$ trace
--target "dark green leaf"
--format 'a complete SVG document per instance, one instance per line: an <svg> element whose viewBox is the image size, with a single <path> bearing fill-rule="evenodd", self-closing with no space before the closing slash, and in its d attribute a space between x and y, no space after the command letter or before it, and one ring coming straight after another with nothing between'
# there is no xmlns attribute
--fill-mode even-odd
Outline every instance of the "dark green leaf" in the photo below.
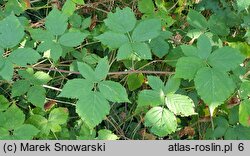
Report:
<svg viewBox="0 0 250 156"><path fill-rule="evenodd" d="M153 52L157 57L161 58L167 54L169 49L169 45L162 37L158 37L156 38L151 40L150 42L150 46Z"/></svg>
<svg viewBox="0 0 250 156"><path fill-rule="evenodd" d="M154 4L152 0L139 0L138 3L138 8L140 12L145 13L152 14L153 13L155 9Z"/></svg>
<svg viewBox="0 0 250 156"><path fill-rule="evenodd" d="M59 39L59 43L64 46L70 47L74 47L80 45L88 35L89 34L87 34L80 32L70 32L63 34Z"/></svg>
<svg viewBox="0 0 250 156"><path fill-rule="evenodd" d="M24 35L24 29L20 22L19 21L17 17L12 14L12 15L9 16L0 21L0 47L5 48L10 48L14 47L23 39Z"/></svg>
<svg viewBox="0 0 250 156"><path fill-rule="evenodd" d="M179 78L171 77L170 76L165 86L163 91L164 91L165 94L175 93L179 88L181 81Z"/></svg>
<svg viewBox="0 0 250 156"><path fill-rule="evenodd" d="M137 42L146 41L150 40L151 39L155 38L160 35L161 25L161 21L158 19L147 19L142 21L137 25L132 34L132 39Z"/></svg>
<svg viewBox="0 0 250 156"><path fill-rule="evenodd" d="M41 57L38 53L38 52L30 48L21 48L14 50L10 55L8 58L10 61L17 65L22 66L26 66L28 64L33 64L37 62L40 58Z"/></svg>
<svg viewBox="0 0 250 156"><path fill-rule="evenodd" d="M54 35L62 35L65 31L67 29L68 23L67 24L68 19L67 16L57 9L53 9L46 18L45 25L47 29L48 30Z"/></svg>
<svg viewBox="0 0 250 156"><path fill-rule="evenodd" d="M45 96L46 90L41 86L32 86L29 90L27 94L28 100L30 102L34 105L38 107L43 108L44 106L45 100Z"/></svg>
<svg viewBox="0 0 250 156"><path fill-rule="evenodd" d="M96 80L96 78L94 70L88 65L86 63L78 62L77 65L78 65L78 69L82 76L86 79L94 81Z"/></svg>
<svg viewBox="0 0 250 156"><path fill-rule="evenodd" d="M29 81L25 80L21 80L17 81L13 83L12 92L12 97L20 96L23 95L29 90L30 86L30 85Z"/></svg>
<svg viewBox="0 0 250 156"><path fill-rule="evenodd" d="M67 82L64 86L61 93L60 92L59 97L75 98L79 99L81 97L85 95L85 93L91 91L93 89L94 85L92 82L87 79L75 79L71 80L67 81Z"/></svg>
<svg viewBox="0 0 250 156"><path fill-rule="evenodd" d="M189 24L195 28L197 28L203 30L207 29L208 25L208 24L205 17L201 14L198 12L194 10L190 9L190 10L187 16L187 20Z"/></svg>
<svg viewBox="0 0 250 156"><path fill-rule="evenodd" d="M0 95L0 112L4 111L8 108L10 104L8 100L2 95Z"/></svg>
<svg viewBox="0 0 250 156"><path fill-rule="evenodd" d="M131 31L134 27L136 23L136 19L134 14L130 8L127 7L123 9L122 10L118 8L117 8L115 13L111 13L111 11L108 15L108 18L104 20L104 21L106 25L111 30L115 32L122 33L126 33Z"/></svg>
<svg viewBox="0 0 250 156"><path fill-rule="evenodd" d="M96 37L99 40L105 45L106 45L111 48L114 49L118 48L125 44L126 43L130 42L129 41L128 37L127 36L123 34L110 31L108 31L101 35Z"/></svg>
<svg viewBox="0 0 250 156"><path fill-rule="evenodd" d="M204 101L207 104L211 107L215 107L223 103L233 92L235 88L235 85L233 81L226 73L218 71L218 70L207 67L203 68L198 71L196 76L194 80L196 89L198 93Z"/></svg>
<svg viewBox="0 0 250 156"><path fill-rule="evenodd" d="M212 46L210 41L208 37L206 35L202 35L198 38L197 42L198 56L203 59L207 59L209 56L212 50Z"/></svg>
<svg viewBox="0 0 250 156"><path fill-rule="evenodd" d="M121 46L118 51L117 58L119 60L130 59L134 60L139 59L137 60L144 59L152 59L152 57L150 49L148 45L144 43L139 43L139 42L137 43L127 43Z"/></svg>
<svg viewBox="0 0 250 156"><path fill-rule="evenodd" d="M194 57L183 57L179 59L176 65L176 72L175 77L177 78L181 78L191 80L195 77L196 74L199 69L205 66L203 62L200 58Z"/></svg>
<svg viewBox="0 0 250 156"><path fill-rule="evenodd" d="M0 76L4 79L10 81L12 78L14 71L13 65L10 61L6 60L4 60L1 68L0 69Z"/></svg>
<svg viewBox="0 0 250 156"><path fill-rule="evenodd" d="M104 80L107 76L109 71L109 67L110 68L108 59L106 57L104 58L103 58L99 60L95 70L95 76L97 81L99 81Z"/></svg>
<svg viewBox="0 0 250 156"><path fill-rule="evenodd" d="M209 56L208 61L208 62L212 67L217 69L221 71L227 71L232 70L239 66L243 61L244 60L244 56L237 50L230 47L224 47L216 50Z"/></svg>

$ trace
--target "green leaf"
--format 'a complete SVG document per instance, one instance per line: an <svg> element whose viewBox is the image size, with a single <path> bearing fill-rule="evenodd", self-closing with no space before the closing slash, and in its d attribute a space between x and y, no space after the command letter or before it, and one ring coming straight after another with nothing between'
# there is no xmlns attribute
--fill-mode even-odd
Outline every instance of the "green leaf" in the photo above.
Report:
<svg viewBox="0 0 250 156"><path fill-rule="evenodd" d="M227 36L230 32L230 30L228 26L226 24L225 19L224 21L222 16L221 18L219 15L212 14L214 15L211 15L208 21L209 28L212 33L223 36Z"/></svg>
<svg viewBox="0 0 250 156"><path fill-rule="evenodd" d="M12 52L11 53L9 57L8 58L10 61L17 65L22 66L26 66L28 64L33 64L37 62L40 58L41 56L38 54L39 53L31 48L20 48L18 49L17 49Z"/></svg>
<svg viewBox="0 0 250 156"><path fill-rule="evenodd" d="M231 108L229 114L228 113L229 124L234 125L236 125L239 121L239 106L235 106Z"/></svg>
<svg viewBox="0 0 250 156"><path fill-rule="evenodd" d="M181 79L173 77L169 77L169 78L164 88L164 90L163 90L165 94L175 93L179 88L181 81Z"/></svg>
<svg viewBox="0 0 250 156"><path fill-rule="evenodd" d="M223 47L216 50L209 56L208 61L208 62L212 67L217 69L221 71L227 71L232 70L239 66L243 61L244 60L244 56L237 50L233 48L229 47Z"/></svg>
<svg viewBox="0 0 250 156"><path fill-rule="evenodd" d="M138 105L137 108L148 106L153 106L151 107L162 105L164 104L164 101L165 97L163 92L162 91L148 90L143 90L139 93L138 98L138 102L137 100Z"/></svg>
<svg viewBox="0 0 250 156"><path fill-rule="evenodd" d="M34 74L34 73L33 69L30 68L25 71L21 70L19 70L19 75L23 78L27 80L29 80L30 84L37 85L42 85L47 83L52 79L49 74L45 73L46 72L39 71ZM31 69L31 71L27 71L27 70Z"/></svg>
<svg viewBox="0 0 250 156"><path fill-rule="evenodd" d="M69 18L69 22L71 26L72 29L70 30L76 31L72 28L76 28L79 29L79 27L81 31L82 30L86 28L81 28L83 18L81 18L83 17L77 14L78 13L73 13Z"/></svg>
<svg viewBox="0 0 250 156"><path fill-rule="evenodd" d="M49 74L41 71L39 71L35 73L32 77L32 78L31 82L35 85L40 85L48 83L52 78Z"/></svg>
<svg viewBox="0 0 250 156"><path fill-rule="evenodd" d="M139 0L138 3L138 8L141 13L143 13L152 14L155 10L154 4L152 0Z"/></svg>
<svg viewBox="0 0 250 156"><path fill-rule="evenodd" d="M9 131L7 129L0 127L0 135L1 133L0 138L2 140L10 140L9 137ZM0 115L1 115L1 114L0 113Z"/></svg>
<svg viewBox="0 0 250 156"><path fill-rule="evenodd" d="M187 16L187 22L192 26L195 28L197 28L203 30L207 29L208 25L206 18L201 14L198 12L194 10L190 9L190 10Z"/></svg>
<svg viewBox="0 0 250 156"><path fill-rule="evenodd" d="M164 88L164 84L160 78L155 76L147 76L149 86L154 90L158 91L162 91Z"/></svg>
<svg viewBox="0 0 250 156"><path fill-rule="evenodd" d="M100 40L103 44L108 46L110 48L115 49L120 47L126 43L130 42L129 41L128 37L125 35L120 33L109 31L106 32L96 37L96 39Z"/></svg>
<svg viewBox="0 0 250 156"><path fill-rule="evenodd" d="M2 67L0 69L0 76L4 79L10 81L12 78L14 71L13 65L10 61L6 60L4 61L3 62Z"/></svg>
<svg viewBox="0 0 250 156"><path fill-rule="evenodd" d="M30 29L28 30L31 35L31 36L34 40L41 41L50 41L54 40L55 37L54 36L52 33L46 30L44 30L40 28L36 29Z"/></svg>
<svg viewBox="0 0 250 156"><path fill-rule="evenodd" d="M248 99L250 96L250 81L243 81L245 82L241 83L241 86L239 92L240 90L239 94L240 92L240 98L243 99Z"/></svg>
<svg viewBox="0 0 250 156"><path fill-rule="evenodd" d="M166 97L165 102L167 106L174 114L182 116L188 116L196 114L194 110L194 102L188 96L177 94L168 94Z"/></svg>
<svg viewBox="0 0 250 156"><path fill-rule="evenodd" d="M41 86L32 86L29 90L27 94L28 100L30 102L34 105L38 107L43 108L44 106L45 100L45 96L46 90Z"/></svg>
<svg viewBox="0 0 250 156"><path fill-rule="evenodd" d="M98 84L98 87L100 91L107 100L114 102L119 102L117 103L126 102L130 102L128 98L128 96L125 88L119 83L111 81L103 81Z"/></svg>
<svg viewBox="0 0 250 156"><path fill-rule="evenodd" d="M51 58L55 61L57 61L60 57L61 56L62 56L63 51L61 45L58 43L56 43L52 41L44 41L46 42L42 42L38 47L37 50L41 52L44 52L44 55L49 58Z"/></svg>
<svg viewBox="0 0 250 156"><path fill-rule="evenodd" d="M250 5L250 2L247 0L237 0L236 3L238 10L238 12L240 12L244 10L247 10Z"/></svg>
<svg viewBox="0 0 250 156"><path fill-rule="evenodd" d="M203 62L200 58L194 57L181 57L178 61L176 65L176 72L175 77L177 78L181 78L191 80L194 78L198 70L204 66L205 66Z"/></svg>
<svg viewBox="0 0 250 156"><path fill-rule="evenodd" d="M81 130L80 130L78 139L81 140L94 140L96 136L96 133L95 129L88 127L84 122L81 127Z"/></svg>
<svg viewBox="0 0 250 156"><path fill-rule="evenodd" d="M85 4L84 0L72 0L73 2L80 5L84 5Z"/></svg>
<svg viewBox="0 0 250 156"><path fill-rule="evenodd" d="M198 93L204 101L207 104L211 107L214 105L219 105L223 103L233 92L235 88L235 85L233 81L226 73L218 71L218 70L207 67L204 67L198 71L194 80L196 89Z"/></svg>
<svg viewBox="0 0 250 156"><path fill-rule="evenodd" d="M67 81L67 82L64 86L60 94L59 93L59 97L76 98L78 99L84 95L84 93L91 91L93 89L94 85L92 82L87 79L75 79L71 80Z"/></svg>
<svg viewBox="0 0 250 156"><path fill-rule="evenodd" d="M212 46L210 41L208 37L206 35L202 35L198 38L197 42L198 56L203 59L207 59L209 56L212 50Z"/></svg>
<svg viewBox="0 0 250 156"><path fill-rule="evenodd" d="M134 14L130 8L127 7L123 9L122 10L118 8L117 8L115 13L108 13L108 15L107 19L104 20L106 26L111 30L115 32L122 33L126 33L131 31L134 27L136 23L136 18Z"/></svg>
<svg viewBox="0 0 250 156"><path fill-rule="evenodd" d="M108 102L103 96L100 92L92 92L92 91L87 93L81 98L80 98L76 105L76 111L82 119L88 126L93 128L94 127L98 125L105 117L109 113L110 109L110 106Z"/></svg>
<svg viewBox="0 0 250 156"><path fill-rule="evenodd" d="M248 99L244 100L244 101L240 103L239 110L239 121L243 126L250 127L250 100Z"/></svg>
<svg viewBox="0 0 250 156"><path fill-rule="evenodd" d="M110 67L109 64L107 57L106 57L104 58L103 58L99 60L95 70L95 76L97 81L99 81L103 80L107 77L109 70Z"/></svg>
<svg viewBox="0 0 250 156"><path fill-rule="evenodd" d="M214 123L215 127L213 134L213 139L214 137L216 138L220 138L224 136L226 132L229 127L228 121L223 117L219 117L221 116L217 117L214 119Z"/></svg>
<svg viewBox="0 0 250 156"><path fill-rule="evenodd" d="M25 124L21 126L14 130L12 138L15 140L29 140L33 139L33 137L39 133L39 130L35 127L31 125L27 124Z"/></svg>
<svg viewBox="0 0 250 156"><path fill-rule="evenodd" d="M0 95L0 112L4 111L8 108L10 104L8 100L2 95Z"/></svg>
<svg viewBox="0 0 250 156"><path fill-rule="evenodd" d="M180 46L182 51L186 56L195 57L199 57L198 50L196 47L189 45L182 45Z"/></svg>
<svg viewBox="0 0 250 156"><path fill-rule="evenodd" d="M15 129L21 126L23 123L25 119L25 116L23 112L14 104L12 104L11 107L9 107L6 111L2 113L1 111L0 114L0 123L1 123L0 127L2 127L6 129L11 130Z"/></svg>
<svg viewBox="0 0 250 156"><path fill-rule="evenodd" d="M9 16L0 21L0 47L5 48L12 48L16 46L16 45L20 43L24 36L24 29L20 22L19 21L17 17L12 14Z"/></svg>
<svg viewBox="0 0 250 156"><path fill-rule="evenodd" d="M21 77L28 80L32 79L32 77L34 74L34 69L32 68L28 68L25 70L19 70L18 73Z"/></svg>
<svg viewBox="0 0 250 156"><path fill-rule="evenodd" d="M17 15L19 15L24 12L27 8L27 5L26 7L25 1L7 0L9 1L6 1L4 11L6 16L7 15L11 14L13 13Z"/></svg>
<svg viewBox="0 0 250 156"><path fill-rule="evenodd" d="M20 80L15 82L14 81L11 94L13 98L14 97L24 95L27 91L28 93L29 87L30 89L30 85L29 81L25 80Z"/></svg>
<svg viewBox="0 0 250 156"><path fill-rule="evenodd" d="M81 29L86 29L90 27L92 22L92 21L91 17L87 17L89 18L86 18L83 20L81 24L82 24Z"/></svg>
<svg viewBox="0 0 250 156"><path fill-rule="evenodd" d="M145 123L144 123L146 127L150 127L150 131L154 134L159 135L157 136L163 137L167 135L172 133L172 132L176 131L177 127L177 121L175 115L168 110L164 108L160 107L154 107L148 111L145 117Z"/></svg>
<svg viewBox="0 0 250 156"><path fill-rule="evenodd" d="M122 45L119 49L117 53L117 60L118 60L133 59L131 60L135 59L135 56L133 55L133 51L131 43L125 43L127 44Z"/></svg>
<svg viewBox="0 0 250 156"><path fill-rule="evenodd" d="M34 125L37 129L41 130L40 131L38 135L39 136L43 137L48 135L50 131L50 128L48 124L48 120L44 117L40 115L33 115L29 117L26 121L26 123L28 123Z"/></svg>
<svg viewBox="0 0 250 156"><path fill-rule="evenodd" d="M131 91L135 90L139 88L140 88L144 81L144 77L143 74L139 73L140 74L132 73L134 74L129 74L127 80L128 89Z"/></svg>
<svg viewBox="0 0 250 156"><path fill-rule="evenodd" d="M56 9L53 9L46 18L45 25L48 31L49 31L54 35L62 35L65 31L67 29L68 23L67 24L68 19L67 16L60 11Z"/></svg>
<svg viewBox="0 0 250 156"><path fill-rule="evenodd" d="M229 127L224 137L227 140L249 140L250 138L250 128L242 126L243 125L237 125L234 127Z"/></svg>
<svg viewBox="0 0 250 156"><path fill-rule="evenodd" d="M73 15L74 12L76 8L76 4L71 0L66 0L66 1L63 6L62 8L62 12L67 15L69 16Z"/></svg>
<svg viewBox="0 0 250 156"><path fill-rule="evenodd" d="M87 34L80 32L70 32L63 34L59 39L59 43L64 46L69 47L75 47L81 44L88 35L89 34Z"/></svg>
<svg viewBox="0 0 250 156"><path fill-rule="evenodd" d="M150 40L151 39L155 38L160 35L161 27L161 21L158 19L147 19L142 21L137 25L132 34L132 39L137 42L146 41Z"/></svg>
<svg viewBox="0 0 250 156"><path fill-rule="evenodd" d="M157 57L161 58L167 54L169 49L169 45L162 37L158 37L153 39L150 41L150 46L152 50L152 51Z"/></svg>
<svg viewBox="0 0 250 156"><path fill-rule="evenodd" d="M65 124L67 122L68 116L69 113L67 108L65 108L59 107L61 108L56 108L52 110L50 114L48 119L48 123L51 128L52 133L53 132L57 132L61 131L61 128L60 125ZM58 128L59 126L60 128Z"/></svg>
<svg viewBox="0 0 250 156"><path fill-rule="evenodd" d="M152 59L152 57L150 49L147 44L143 43L139 43L139 42L137 43L127 43L121 46L118 51L117 58L118 60L131 59L133 60L138 59L138 60L143 59Z"/></svg>
<svg viewBox="0 0 250 156"><path fill-rule="evenodd" d="M97 140L117 140L120 138L118 136L113 133L109 130L105 129L102 129L98 131L98 135Z"/></svg>
<svg viewBox="0 0 250 156"><path fill-rule="evenodd" d="M79 71L84 78L90 80L95 81L96 79L95 73L93 69L88 65L86 63L78 62L77 61L78 69Z"/></svg>
<svg viewBox="0 0 250 156"><path fill-rule="evenodd" d="M241 42L237 41L239 42L229 42L228 45L233 48L238 49L244 56L249 57L250 57L250 45L246 42Z"/></svg>
<svg viewBox="0 0 250 156"><path fill-rule="evenodd" d="M167 56L168 59L164 61L166 62L166 63L172 67L176 67L176 66L178 59L184 56L184 54L181 49L179 45L178 47L171 49Z"/></svg>

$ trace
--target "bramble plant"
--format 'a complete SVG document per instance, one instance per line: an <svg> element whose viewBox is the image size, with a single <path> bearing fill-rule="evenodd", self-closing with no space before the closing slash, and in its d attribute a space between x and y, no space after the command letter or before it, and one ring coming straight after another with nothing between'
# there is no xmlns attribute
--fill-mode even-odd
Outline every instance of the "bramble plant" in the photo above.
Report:
<svg viewBox="0 0 250 156"><path fill-rule="evenodd" d="M88 140L147 139L151 140L162 139L250 139L250 42L250 17L249 10L250 2L238 0L228 2L227 0L211 1L195 1L177 0L169 2L157 0L139 0L132 3L126 0L114 2L112 6L106 1L99 1L67 0L56 3L24 0L22 1L10 0L1 2L0 21L0 139L71 139Z"/></svg>

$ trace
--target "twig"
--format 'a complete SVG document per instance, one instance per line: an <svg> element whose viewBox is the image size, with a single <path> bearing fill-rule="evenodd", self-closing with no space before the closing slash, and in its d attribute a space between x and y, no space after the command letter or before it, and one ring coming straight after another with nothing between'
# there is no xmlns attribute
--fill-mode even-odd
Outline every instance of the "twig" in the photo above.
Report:
<svg viewBox="0 0 250 156"><path fill-rule="evenodd" d="M114 72L109 72L108 75L123 75L135 73L151 74L157 74L166 75L170 75L174 73L175 72L160 71L154 71L140 70L127 70L129 71Z"/></svg>
<svg viewBox="0 0 250 156"><path fill-rule="evenodd" d="M175 8L175 7L178 3L178 1L168 10L170 13L171 10Z"/></svg>
<svg viewBox="0 0 250 156"><path fill-rule="evenodd" d="M69 102L57 100L56 99L46 98L46 100L54 101L58 103L66 104L74 106L76 106L76 104Z"/></svg>
<svg viewBox="0 0 250 156"><path fill-rule="evenodd" d="M52 89L53 90L60 91L61 93L62 89L61 89L50 86L46 85L41 85L45 88Z"/></svg>
<svg viewBox="0 0 250 156"><path fill-rule="evenodd" d="M174 74L174 72L161 71L157 71L141 70L130 70L126 71L122 71L114 72L109 72L108 75L123 75L136 73L151 74L169 75ZM59 69L49 68L40 67L36 67L28 66L34 69L40 70L53 71L64 73L73 74L79 75L80 73L81 72L71 71L63 70Z"/></svg>
<svg viewBox="0 0 250 156"><path fill-rule="evenodd" d="M250 75L250 71L248 71L245 75L244 74L242 78L245 79Z"/></svg>

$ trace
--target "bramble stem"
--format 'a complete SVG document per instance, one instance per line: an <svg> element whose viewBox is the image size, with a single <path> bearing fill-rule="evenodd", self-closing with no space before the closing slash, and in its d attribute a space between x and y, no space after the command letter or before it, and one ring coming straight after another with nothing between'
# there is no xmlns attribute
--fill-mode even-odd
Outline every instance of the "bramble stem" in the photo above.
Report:
<svg viewBox="0 0 250 156"><path fill-rule="evenodd" d="M123 75L136 73L149 74L154 74L167 75L171 75L175 73L173 72L161 71L157 71L141 70L130 70L126 71L122 71L114 72L109 72L108 75ZM72 71L57 69L52 68L36 67L28 66L34 69L40 70L53 71L64 73L74 74L79 75L80 73L81 72Z"/></svg>

